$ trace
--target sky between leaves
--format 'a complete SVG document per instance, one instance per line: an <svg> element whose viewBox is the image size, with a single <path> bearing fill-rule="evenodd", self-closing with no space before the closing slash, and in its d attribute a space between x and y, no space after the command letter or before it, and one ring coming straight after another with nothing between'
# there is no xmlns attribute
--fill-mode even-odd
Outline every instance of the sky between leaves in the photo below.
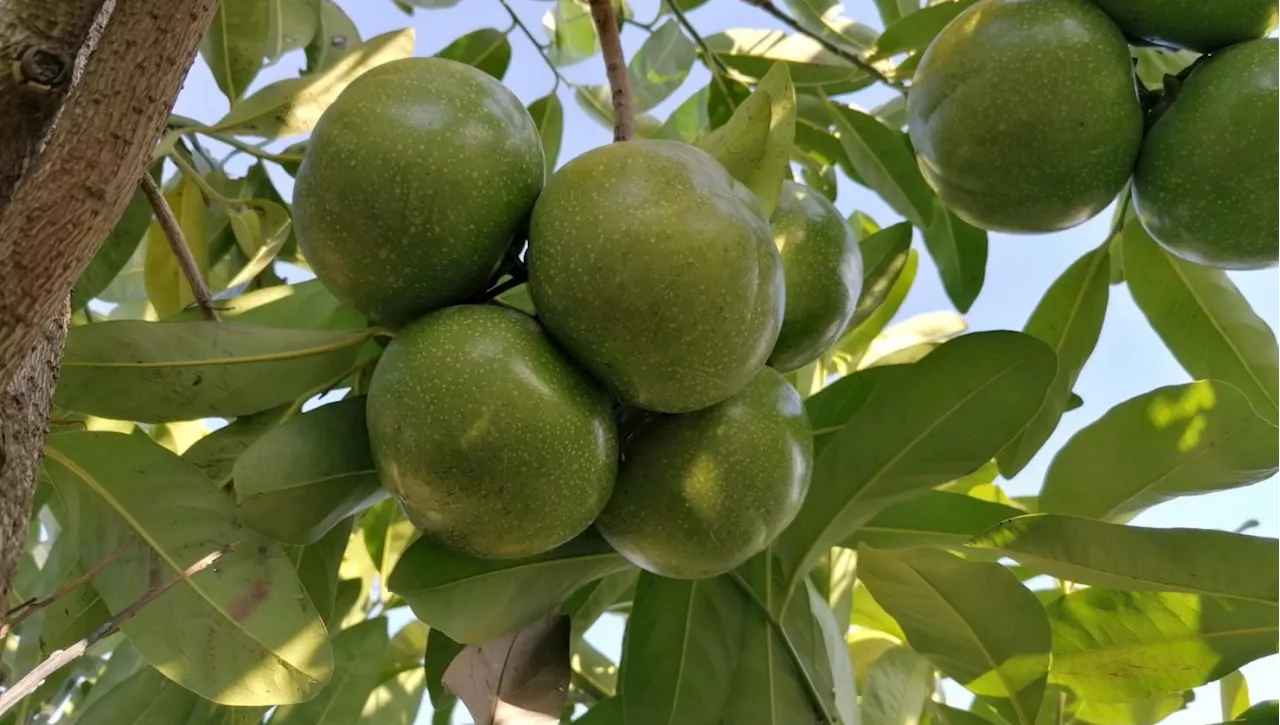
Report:
<svg viewBox="0 0 1280 725"><path fill-rule="evenodd" d="M1067 414L1037 457L1005 489L1012 496L1036 493L1051 457L1075 432L1119 402L1161 386L1190 380L1157 338L1122 285L1113 287L1103 333L1075 388L1085 405ZM1076 259L1106 238L1111 212L1110 208L1088 223L1064 232L1037 237L991 234L986 284L966 318L971 330L1021 329L1034 306L1055 278ZM415 55L430 56L464 33L485 27L505 29L510 21L496 0L463 0L455 8L419 11L409 18L389 0L337 0L366 38L411 25L417 32ZM1235 529L1251 517L1259 522L1249 533L1274 537L1280 534L1280 492L1275 478L1249 487L1204 496L1179 498L1143 513L1132 523L1149 526ZM513 57L504 81L526 105L547 94L554 79L523 36L512 33ZM712 0L688 16L704 36L731 28L781 28L771 17L736 0ZM202 61L197 60L176 103L175 113L203 120L217 119L226 112L227 104ZM560 95L565 108L565 126L559 164L611 140L611 132L586 116L572 99L571 89L561 87ZM1230 274L1256 311L1274 331L1280 324L1280 276L1273 270ZM895 323L919 314L952 309L928 255L921 254L918 278ZM875 195L854 185L841 175L837 207L846 215L860 209L885 226L899 220ZM1245 666L1252 701L1280 698L1280 657L1273 656ZM1198 690L1195 703L1165 721L1170 725L1197 725L1218 720L1219 702L1217 683ZM621 651L621 620L606 616L589 635L594 645L616 660ZM681 89L651 112L664 120L684 99L707 84L710 75L698 63ZM305 60L297 50L259 74L250 91L282 78L295 77ZM598 56L562 70L569 79L583 83L605 83L602 63ZM541 30L541 16L555 5L541 0L510 0L520 16L536 33ZM880 27L872 0L845 0L845 16ZM645 32L629 26L623 33L623 47L629 58L644 40ZM647 21L656 15L658 0L630 0L638 20ZM290 195L293 180L271 166L273 178L282 194ZM947 688L948 702L967 703L970 696L958 687ZM856 97L867 106L888 98L868 91ZM461 706L454 715L456 724L471 722ZM425 699L419 723L429 723L430 707ZM403 626L407 616L392 618L392 627Z"/></svg>

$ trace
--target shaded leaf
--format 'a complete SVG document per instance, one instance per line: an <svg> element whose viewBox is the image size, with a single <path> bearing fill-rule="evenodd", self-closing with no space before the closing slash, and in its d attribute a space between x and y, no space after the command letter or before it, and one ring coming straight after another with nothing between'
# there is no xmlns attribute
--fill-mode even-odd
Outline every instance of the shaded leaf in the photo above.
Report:
<svg viewBox="0 0 1280 725"><path fill-rule="evenodd" d="M681 86L692 68L696 51L693 42L686 37L674 19L669 19L653 32L631 58L628 67L631 91L638 111L650 110L666 99Z"/></svg>
<svg viewBox="0 0 1280 725"><path fill-rule="evenodd" d="M451 639L438 629L430 628L428 635L428 640L423 667L427 676L427 688L433 705L436 710L450 709L457 697L444 688L443 677L448 667L464 646Z"/></svg>
<svg viewBox="0 0 1280 725"><path fill-rule="evenodd" d="M90 581L86 582L54 601L46 610L40 635L40 649L46 656L55 650L62 649L93 633L111 617L110 613ZM67 579L73 579L83 575L84 569L77 565L68 572Z"/></svg>
<svg viewBox="0 0 1280 725"><path fill-rule="evenodd" d="M136 190L121 216L73 288L71 306L73 310L79 309L107 288L125 266L144 238L150 225L153 213L149 202L141 190Z"/></svg>
<svg viewBox="0 0 1280 725"><path fill-rule="evenodd" d="M268 32L270 23L267 0L220 0L202 43L200 51L209 68L218 87L233 104L241 98L260 70L268 47Z"/></svg>
<svg viewBox="0 0 1280 725"><path fill-rule="evenodd" d="M706 44L739 80L753 83L759 81L779 61L785 64L796 88L820 89L829 95L837 95L864 87L870 83L870 78L863 72L810 38L799 34L790 34L777 30L749 29L732 29L704 37Z"/></svg>
<svg viewBox="0 0 1280 725"><path fill-rule="evenodd" d="M551 42L546 55L553 65L564 67L584 60L599 52L599 44L595 27L586 3L573 0L557 0L555 8L544 15L542 22Z"/></svg>
<svg viewBox="0 0 1280 725"><path fill-rule="evenodd" d="M76 725L171 725L184 722L195 708L199 699L196 694L180 686L153 668L144 666L119 684L109 689L104 696L84 709L75 720Z"/></svg>
<svg viewBox="0 0 1280 725"><path fill-rule="evenodd" d="M255 290L230 298L218 300L219 313L223 322L244 323L272 327L321 331L344 331L363 330L369 326L368 320L359 312L334 297L319 280L312 279L293 285L276 285ZM188 310L165 321L196 321L200 318L197 310Z"/></svg>
<svg viewBox="0 0 1280 725"><path fill-rule="evenodd" d="M579 640L601 616L625 597L633 597L640 570L633 567L609 575L585 585L573 594L565 603L564 610L571 618L573 637L574 641Z"/></svg>
<svg viewBox="0 0 1280 725"><path fill-rule="evenodd" d="M332 638L335 666L333 675L327 686L311 699L297 704L282 706L271 719L272 725L341 725L358 722L365 703L371 692L380 682L383 657L388 645L387 622L384 617L377 617L338 632Z"/></svg>
<svg viewBox="0 0 1280 725"><path fill-rule="evenodd" d="M737 109L728 123L712 132L698 143L699 147L718 159L733 176L753 192L759 201L766 217L772 214L779 196L782 182L788 175L788 165L795 132L795 92L785 64L776 64L765 76L748 99Z"/></svg>
<svg viewBox="0 0 1280 725"><path fill-rule="evenodd" d="M888 297L894 285L906 266L912 241L912 229L911 224L903 222L875 232L862 239L860 246L863 262L863 283L860 295L848 328L852 329L867 319Z"/></svg>
<svg viewBox="0 0 1280 725"><path fill-rule="evenodd" d="M526 725L554 725L559 722L567 695L570 677L569 656L570 623L566 616L552 616L534 622L513 633L480 645L468 645L454 658L444 676L444 682L466 705L477 725L501 725L508 722Z"/></svg>
<svg viewBox="0 0 1280 725"><path fill-rule="evenodd" d="M888 127L876 118L844 105L831 102L828 106L850 164L868 188L874 191L892 208L916 226L928 230L933 219L935 196L924 181L905 135L900 131Z"/></svg>
<svg viewBox="0 0 1280 725"><path fill-rule="evenodd" d="M265 433L279 425L292 409L293 405L283 405L262 412L236 418L233 422L205 436L184 451L182 457L197 467L222 489L230 484L234 465L242 453Z"/></svg>
<svg viewBox="0 0 1280 725"><path fill-rule="evenodd" d="M389 578L396 564L405 549L418 535L398 502L394 500L384 500L373 507L366 513L361 522L360 528L371 560L380 577L385 581Z"/></svg>
<svg viewBox="0 0 1280 725"><path fill-rule="evenodd" d="M851 537L843 542L843 546L854 548L861 544L880 549L931 547L959 549L969 540L1002 521L1024 514L1020 509L962 494L930 491L889 506L877 514Z"/></svg>
<svg viewBox="0 0 1280 725"><path fill-rule="evenodd" d="M885 366L855 372L842 378L805 401L806 413L813 433L815 457L819 456L849 419L862 407L877 388L905 370L907 366Z"/></svg>
<svg viewBox="0 0 1280 725"><path fill-rule="evenodd" d="M905 647L891 647L876 658L870 667L862 693L862 725L902 725L919 721L926 702L930 700L934 685L934 669L927 659Z"/></svg>
<svg viewBox="0 0 1280 725"><path fill-rule="evenodd" d="M190 285L180 267L166 234L157 221L152 220L146 238L144 276L147 295L159 316L164 317L174 313L193 302L194 298ZM173 212L202 277L206 275L208 254L205 245L205 202L198 183L194 178L182 175L176 188L164 194L164 198Z"/></svg>
<svg viewBox="0 0 1280 725"><path fill-rule="evenodd" d="M327 534L314 544L296 549L293 555L299 580L320 617L328 623L335 612L338 594L340 565L351 534L353 519L347 519L331 529Z"/></svg>
<svg viewBox="0 0 1280 725"><path fill-rule="evenodd" d="M319 25L320 3L316 0L268 0L268 30L265 48L266 62L274 63L285 53L308 46L315 37Z"/></svg>
<svg viewBox="0 0 1280 725"><path fill-rule="evenodd" d="M240 247L248 259L244 266L225 284L225 288L234 288L250 282L273 263L288 239L292 224L291 216L285 208L273 202L259 199L255 199L246 203L247 209L234 213L230 216L229 223Z"/></svg>
<svg viewBox="0 0 1280 725"><path fill-rule="evenodd" d="M448 59L474 66L497 79L501 80L510 64L512 49L507 35L495 29L488 28L470 32L455 40L437 54L437 57Z"/></svg>
<svg viewBox="0 0 1280 725"><path fill-rule="evenodd" d="M950 21L973 4L977 0L955 0L932 4L908 15L889 25L878 38L870 58L876 60L886 59L899 54L912 54L923 51Z"/></svg>
<svg viewBox="0 0 1280 725"><path fill-rule="evenodd" d="M923 235L926 247L938 268L945 291L955 307L962 312L968 312L984 285L988 248L987 232L968 224L949 211L941 201L935 199L931 222L924 228Z"/></svg>
<svg viewBox="0 0 1280 725"><path fill-rule="evenodd" d="M558 96L553 93L535 101L529 105L528 110L536 125L542 142L546 167L546 176L548 180L555 170L564 132L564 113L563 106Z"/></svg>
<svg viewBox="0 0 1280 725"><path fill-rule="evenodd" d="M319 6L316 31L312 40L306 47L307 66L304 73L312 74L327 70L335 65L351 51L361 45L361 36L355 25L334 0L318 0Z"/></svg>
<svg viewBox="0 0 1280 725"><path fill-rule="evenodd" d="M874 309L857 326L850 329L825 357L832 358L836 368L845 374L858 369L858 365L872 344L898 312L914 284L918 270L918 253L914 250L909 250L903 267L879 306Z"/></svg>

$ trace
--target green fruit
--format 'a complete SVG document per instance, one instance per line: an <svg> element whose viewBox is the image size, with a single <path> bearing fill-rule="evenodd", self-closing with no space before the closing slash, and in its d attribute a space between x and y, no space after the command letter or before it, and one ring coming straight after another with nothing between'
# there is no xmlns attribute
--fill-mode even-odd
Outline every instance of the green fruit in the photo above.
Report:
<svg viewBox="0 0 1280 725"><path fill-rule="evenodd" d="M1277 26L1277 0L1092 0L1100 7L1127 33L1137 38L1200 52L1211 52L1239 42L1265 37Z"/></svg>
<svg viewBox="0 0 1280 725"><path fill-rule="evenodd" d="M1276 130L1280 121L1277 64L1280 59L1275 38L1242 43L1220 52L1191 72L1170 108L1160 117L1146 137L1134 176L1133 199L1137 213L1147 231L1169 251L1190 261L1230 269L1257 269L1276 265L1280 223L1275 197L1280 181L1280 133Z"/></svg>
<svg viewBox="0 0 1280 725"><path fill-rule="evenodd" d="M723 400L745 387L773 349L783 317L784 281L779 255L773 244L769 225L752 193L733 179L713 157L691 146L672 141L638 140L597 148L571 161L552 177L532 212L528 258L531 294L540 319L568 352L626 403L659 412L684 412L704 408Z"/></svg>
<svg viewBox="0 0 1280 725"><path fill-rule="evenodd" d="M690 414L658 417L635 432L626 445L613 496L597 522L597 530L622 554L639 567L663 576L687 579L710 577L729 571L768 546L795 517L807 492L812 463L812 440L801 399L778 372L763 367L744 391L713 407Z"/></svg>
<svg viewBox="0 0 1280 725"><path fill-rule="evenodd" d="M561 354L534 320L518 312L495 306L457 306L434 312L401 329L378 362L369 389L367 412L371 446L382 483L401 503L414 526L454 550L487 558L515 558L535 555L564 543L587 528L608 500L615 478L618 442L608 399L595 383Z"/></svg>
<svg viewBox="0 0 1280 725"><path fill-rule="evenodd" d="M470 299L485 287L542 189L545 173L540 134L525 108L499 81L471 66L439 58L410 58L384 64L354 80L320 118L298 173L294 197L294 216L299 244L318 277L336 296L380 322L399 323L428 311Z"/></svg>
<svg viewBox="0 0 1280 725"><path fill-rule="evenodd" d="M785 372L796 369L816 359L838 340L853 314L862 286L862 264L860 247L850 226L831 203L822 195L806 187L788 180L784 182L777 206L771 218L774 241L780 252L786 281L785 316L779 337L768 362L773 368Z"/></svg>
<svg viewBox="0 0 1280 725"><path fill-rule="evenodd" d="M1087 0L981 0L950 22L926 51L915 74L908 100L909 131L925 178L957 216L983 229L1020 233L1049 232L1079 225L1107 207L1129 178L1142 136L1142 116L1126 41L1111 19Z"/></svg>

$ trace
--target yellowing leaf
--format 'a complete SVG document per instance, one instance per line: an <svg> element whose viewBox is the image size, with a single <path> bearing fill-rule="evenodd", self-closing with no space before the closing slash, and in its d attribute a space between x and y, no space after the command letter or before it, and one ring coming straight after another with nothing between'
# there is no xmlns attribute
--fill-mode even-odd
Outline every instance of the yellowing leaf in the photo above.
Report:
<svg viewBox="0 0 1280 725"><path fill-rule="evenodd" d="M192 290L180 267L167 236L158 221L153 220L148 230L146 240L144 276L147 295L159 317L164 317L177 312L194 301ZM166 192L165 198L179 224L188 246L203 276L207 274L207 253L205 229L206 211L204 199L197 181L189 176L183 175L176 189Z"/></svg>

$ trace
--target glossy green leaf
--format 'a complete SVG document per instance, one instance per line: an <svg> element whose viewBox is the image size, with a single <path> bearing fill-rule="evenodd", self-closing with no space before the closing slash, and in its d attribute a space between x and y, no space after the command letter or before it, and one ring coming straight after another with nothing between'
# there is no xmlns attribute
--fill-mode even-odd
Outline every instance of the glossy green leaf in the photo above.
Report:
<svg viewBox="0 0 1280 725"><path fill-rule="evenodd" d="M564 611L571 617L572 635L575 641L581 638L592 625L607 611L619 603L624 597L628 598L633 597L640 570L633 567L611 574L585 585L577 591L565 602Z"/></svg>
<svg viewBox="0 0 1280 725"><path fill-rule="evenodd" d="M907 366L884 366L858 371L842 378L820 392L806 400L806 412L813 433L815 456L819 456L854 414L862 407L877 388L905 370Z"/></svg>
<svg viewBox="0 0 1280 725"><path fill-rule="evenodd" d="M123 551L93 582L109 610L116 615L160 582L167 581L205 556L233 545L213 566L168 590L161 606L145 608L120 628L149 663L188 689L220 704L254 706L308 700L328 679L334 665L322 622L309 602L289 560L274 543L247 530L234 519L230 500L213 487L198 469L142 436L91 432L70 432L50 436L45 446L47 468L70 515L84 566L92 568L118 549Z"/></svg>
<svg viewBox="0 0 1280 725"><path fill-rule="evenodd" d="M916 226L928 230L933 219L935 196L924 181L905 135L900 131L890 128L874 117L844 105L831 102L828 106L849 162L862 181L892 208Z"/></svg>
<svg viewBox="0 0 1280 725"><path fill-rule="evenodd" d="M1123 245L1127 282L1136 304L1176 359L1194 378L1220 380L1239 388L1263 417L1273 424L1280 423L1280 360L1274 333L1256 313L1223 271L1186 262L1164 251L1146 233L1136 219L1125 225Z"/></svg>
<svg viewBox="0 0 1280 725"><path fill-rule="evenodd" d="M1038 600L1001 564L969 562L944 552L926 549L887 552L863 547L859 549L859 576L878 601L900 624L912 649L927 657L940 670L997 708L1008 719L1021 725L1033 725L1042 702L1050 660L1051 635L1048 620Z"/></svg>
<svg viewBox="0 0 1280 725"><path fill-rule="evenodd" d="M969 540L1005 520L1024 514L1024 510L962 494L937 491L929 491L885 508L841 545L853 548L863 544L879 549L934 547L938 548L959 549Z"/></svg>
<svg viewBox="0 0 1280 725"><path fill-rule="evenodd" d="M542 142L546 167L546 176L548 180L555 170L564 132L564 108L558 96L553 93L535 101L529 105L528 110L536 125Z"/></svg>
<svg viewBox="0 0 1280 725"><path fill-rule="evenodd" d="M152 220L146 235L144 277L147 295L159 316L163 317L174 313L193 302L194 298L190 285L180 267L168 237L157 221ZM205 202L197 180L183 174L178 181L176 187L163 195L174 214L202 276L207 274L207 250L205 246L205 229L206 215Z"/></svg>
<svg viewBox="0 0 1280 725"><path fill-rule="evenodd" d="M1052 353L1042 342L1018 333L998 331L969 334L947 342L931 354L880 385L816 458L810 491L798 516L781 538L795 582L822 552L848 537L883 508L910 495L971 472L987 462L1035 414L1056 370Z"/></svg>
<svg viewBox="0 0 1280 725"><path fill-rule="evenodd" d="M555 8L545 14L542 21L551 43L547 51L547 57L554 65L563 67L579 62L596 54L600 48L595 26L586 3L575 0L557 0Z"/></svg>
<svg viewBox="0 0 1280 725"><path fill-rule="evenodd" d="M279 425L292 409L292 405L283 405L259 413L238 417L231 423L203 437L183 452L182 457L197 467L222 489L230 485L234 464L241 454L264 434Z"/></svg>
<svg viewBox="0 0 1280 725"><path fill-rule="evenodd" d="M541 555L524 559L502 560L481 559L450 551L424 537L417 540L404 552L387 583L389 589L407 601L419 619L463 644L485 642L516 630L542 617L561 603L579 586L631 566L594 533L584 535Z"/></svg>
<svg viewBox="0 0 1280 725"><path fill-rule="evenodd" d="M364 333L328 333L209 322L157 323L134 321L112 321L71 328L68 334L55 401L60 407L115 419L155 422L244 415L289 402L337 377L353 364L358 346L368 338Z"/></svg>
<svg viewBox="0 0 1280 725"><path fill-rule="evenodd" d="M861 725L902 725L919 722L926 702L930 700L934 686L934 669L927 659L905 647L891 647L880 655L870 666L865 685L862 689Z"/></svg>
<svg viewBox="0 0 1280 725"><path fill-rule="evenodd" d="M766 216L771 215L776 206L783 179L788 177L790 152L795 136L795 91L785 64L776 64L761 80L750 97L737 110L729 121L700 141L697 145L719 160L731 174L755 194Z"/></svg>
<svg viewBox="0 0 1280 725"><path fill-rule="evenodd" d="M292 554L299 580L320 617L328 623L335 612L339 583L340 565L351 534L353 519L347 519L334 527L316 543L295 549Z"/></svg>
<svg viewBox="0 0 1280 725"><path fill-rule="evenodd" d="M799 34L790 34L777 30L749 29L731 29L705 37L706 44L739 80L753 83L763 79L777 61L786 64L796 89L820 89L829 95L836 95L865 87L871 81L866 74L810 38Z"/></svg>
<svg viewBox="0 0 1280 725"><path fill-rule="evenodd" d="M1276 540L1220 531L1192 529L1161 529L1119 525L1057 514L1031 514L1004 522L969 543L1011 558L1035 571L1073 582L1118 589L1172 591L1240 598L1274 605L1280 602L1278 575L1280 560Z"/></svg>
<svg viewBox="0 0 1280 725"><path fill-rule="evenodd" d="M856 369L872 344L898 312L914 284L917 275L919 263L918 253L914 250L909 250L903 267L879 306L873 309L863 320L846 332L842 338L825 357L832 359L836 368L846 374Z"/></svg>
<svg viewBox="0 0 1280 725"><path fill-rule="evenodd" d="M1237 720L1247 722L1263 722L1269 719L1273 721L1280 715L1280 704L1275 700L1267 700L1252 705L1248 710L1241 714Z"/></svg>
<svg viewBox="0 0 1280 725"><path fill-rule="evenodd" d="M1096 421L1077 432L1056 455L1047 472L1040 498L1040 511L1106 519L1134 512L1175 497L1240 487L1271 478L1280 464L1277 427L1259 417L1241 392L1229 385L1215 381L1199 381L1192 383L1162 387L1120 403Z"/></svg>
<svg viewBox="0 0 1280 725"><path fill-rule="evenodd" d="M487 28L470 32L455 40L437 54L437 57L443 58L471 65L500 80L503 78L510 64L512 49L507 35L495 29Z"/></svg>
<svg viewBox="0 0 1280 725"><path fill-rule="evenodd" d="M1048 343L1058 356L1058 373L1041 409L1024 430L1000 452L997 458L1002 474L1010 479L1024 468L1054 432L1063 413L1067 410L1071 390L1098 341L1105 316L1109 297L1108 272L1108 245L1104 244L1075 261L1050 287L1038 303L1023 331Z"/></svg>
<svg viewBox="0 0 1280 725"><path fill-rule="evenodd" d="M241 98L260 70L268 47L268 34L270 23L268 8L269 3L262 0L220 0L201 46L200 52L208 66L218 87L233 104Z"/></svg>
<svg viewBox="0 0 1280 725"><path fill-rule="evenodd" d="M1046 607L1053 632L1053 665L1050 679L1069 687L1080 698L1102 702L1130 702L1194 688L1217 679L1254 660L1277 652L1277 608L1254 602L1180 593L1123 591L1087 587L1052 602Z"/></svg>
<svg viewBox="0 0 1280 725"><path fill-rule="evenodd" d="M172 725L185 722L196 706L200 698L196 694L172 681L153 668L144 666L81 712L74 722L78 725Z"/></svg>
<svg viewBox="0 0 1280 725"><path fill-rule="evenodd" d="M319 26L319 9L320 3L315 0L267 0L269 22L265 50L266 62L274 63L284 54L293 50L306 47L312 42Z"/></svg>
<svg viewBox="0 0 1280 725"><path fill-rule="evenodd" d="M885 302L899 277L905 269L910 252L912 237L912 228L910 224L903 222L872 233L860 242L863 265L863 283L860 295L848 328L853 329L864 321Z"/></svg>
<svg viewBox="0 0 1280 725"><path fill-rule="evenodd" d="M139 189L133 195L121 216L73 288L71 305L73 310L79 309L105 290L125 266L143 240L151 223L153 211L145 195Z"/></svg>
<svg viewBox="0 0 1280 725"><path fill-rule="evenodd" d="M975 301L984 284L988 250L988 237L985 231L968 224L949 211L941 201L935 199L931 220L923 232L924 242L939 271L945 291L958 311L967 312Z"/></svg>
<svg viewBox="0 0 1280 725"><path fill-rule="evenodd" d="M361 35L353 22L334 0L318 0L318 14L317 29L311 42L306 47L307 66L304 73L313 74L326 70L334 66L351 51L361 46Z"/></svg>
<svg viewBox="0 0 1280 725"><path fill-rule="evenodd" d="M227 131L235 134L273 139L303 133L311 130L323 112L356 77L381 64L411 56L414 43L414 29L408 28L378 36L350 49L338 60L324 69L302 77L279 81L262 88L233 107L230 112L212 126L210 131Z"/></svg>
<svg viewBox="0 0 1280 725"><path fill-rule="evenodd" d="M62 649L91 634L106 622L112 616L91 582L85 582L50 604L46 610L40 634L40 649L46 656L55 650ZM84 569L78 565L68 572L68 580L83 576Z"/></svg>
<svg viewBox="0 0 1280 725"><path fill-rule="evenodd" d="M343 725L360 721L360 715L371 692L380 684L383 658L388 646L387 621L382 617L377 617L336 633L332 639L335 667L328 685L313 698L305 702L281 707L272 718L273 725Z"/></svg>
<svg viewBox="0 0 1280 725"><path fill-rule="evenodd" d="M899 54L912 54L923 51L950 21L973 4L977 0L955 0L935 3L912 13L889 25L877 40L870 58L876 60L886 59Z"/></svg>
<svg viewBox="0 0 1280 725"><path fill-rule="evenodd" d="M682 31L677 21L669 19L651 34L631 58L628 67L630 87L638 111L650 110L666 99L682 85L691 70L696 54L695 45Z"/></svg>
<svg viewBox="0 0 1280 725"><path fill-rule="evenodd" d="M323 406L298 416L263 435L240 456L233 468L237 518L248 526L281 542L302 545L315 543L338 522L373 505L387 496L375 471L365 423L365 401L362 396Z"/></svg>

